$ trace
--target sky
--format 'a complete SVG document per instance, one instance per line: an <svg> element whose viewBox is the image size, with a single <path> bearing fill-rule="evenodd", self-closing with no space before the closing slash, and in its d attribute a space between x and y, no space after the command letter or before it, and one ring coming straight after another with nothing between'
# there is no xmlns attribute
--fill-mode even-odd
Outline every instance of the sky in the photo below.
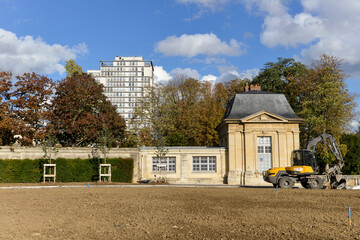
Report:
<svg viewBox="0 0 360 240"><path fill-rule="evenodd" d="M11 71L15 74L34 72L59 80L65 77L65 60L74 59L85 71L99 68L99 60L112 60L117 56L140 56L153 62L156 82L170 79L179 74L202 80L211 80L216 83L228 81L237 78L250 78L256 75L267 62L276 62L278 57L293 58L306 64L310 64L325 53L343 59L343 68L349 76L346 82L350 92L360 106L360 0L195 0L0 0L0 70Z"/></svg>

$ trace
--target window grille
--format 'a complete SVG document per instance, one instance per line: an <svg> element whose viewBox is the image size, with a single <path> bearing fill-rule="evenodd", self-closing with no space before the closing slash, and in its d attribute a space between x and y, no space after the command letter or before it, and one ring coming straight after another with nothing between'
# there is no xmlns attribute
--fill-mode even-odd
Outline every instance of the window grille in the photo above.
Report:
<svg viewBox="0 0 360 240"><path fill-rule="evenodd" d="M160 158L156 157L153 157L152 160L152 168L153 172L158 172L162 171L171 172L176 172L176 157L164 157Z"/></svg>
<svg viewBox="0 0 360 240"><path fill-rule="evenodd" d="M202 172L216 172L216 157L214 156L195 156L197 157L193 157L193 171Z"/></svg>

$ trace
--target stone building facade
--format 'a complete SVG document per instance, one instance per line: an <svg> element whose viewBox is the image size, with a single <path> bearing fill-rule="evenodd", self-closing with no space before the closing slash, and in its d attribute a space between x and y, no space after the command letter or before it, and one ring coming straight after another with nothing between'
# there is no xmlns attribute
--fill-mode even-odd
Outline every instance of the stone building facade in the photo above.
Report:
<svg viewBox="0 0 360 240"><path fill-rule="evenodd" d="M228 106L222 121L217 128L220 139L220 147L216 148L186 147L171 147L162 163L156 159L155 148L140 148L138 170L140 179L153 179L159 176L164 177L167 181L175 183L196 183L248 185L266 185L262 177L262 172L272 167L283 167L291 165L291 155L292 151L299 148L299 124L304 121L296 115L283 94L261 91L260 86L247 86L244 93L236 94Z"/></svg>
<svg viewBox="0 0 360 240"><path fill-rule="evenodd" d="M261 91L258 86L250 86L250 90L240 94L236 94L228 106L222 122L217 128L220 138L220 146L226 147L228 152L228 165L227 180L228 184L253 185L260 185L264 183L262 177L262 172L272 167L286 166L291 165L290 159L292 151L299 148L299 125L303 120L296 115L284 95L280 94Z"/></svg>
<svg viewBox="0 0 360 240"><path fill-rule="evenodd" d="M152 147L142 147L139 151L138 163L136 171L139 179L144 179L159 180L164 179L168 182L172 183L191 184L222 184L226 183L226 174L227 170L226 161L226 156L227 149L223 147L167 147L168 152L164 158L159 159L156 154L156 148Z"/></svg>

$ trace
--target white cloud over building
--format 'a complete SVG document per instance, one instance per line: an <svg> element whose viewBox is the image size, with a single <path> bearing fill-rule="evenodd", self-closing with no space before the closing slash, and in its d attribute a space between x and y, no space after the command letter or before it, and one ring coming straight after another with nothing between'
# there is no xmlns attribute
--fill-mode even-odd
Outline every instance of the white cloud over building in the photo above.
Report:
<svg viewBox="0 0 360 240"><path fill-rule="evenodd" d="M158 83L171 80L172 78L172 77L168 72L164 70L162 66L154 66L154 79L155 83Z"/></svg>
<svg viewBox="0 0 360 240"><path fill-rule="evenodd" d="M181 69L183 68L176 68L172 70L171 69L170 75L174 76L172 77L182 76L197 79L199 80L201 77L197 70L189 68Z"/></svg>

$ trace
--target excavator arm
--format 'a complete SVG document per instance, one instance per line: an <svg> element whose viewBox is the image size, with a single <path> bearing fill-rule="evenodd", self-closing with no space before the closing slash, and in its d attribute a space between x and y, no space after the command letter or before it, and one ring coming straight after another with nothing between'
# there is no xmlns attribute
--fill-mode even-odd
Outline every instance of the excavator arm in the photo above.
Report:
<svg viewBox="0 0 360 240"><path fill-rule="evenodd" d="M312 140L307 144L307 149L313 152L314 155L315 153L315 148L318 143L322 141L326 144L329 149L336 158L337 160L337 165L340 171L342 169L344 165L344 161L339 147L332 134L322 133Z"/></svg>
<svg viewBox="0 0 360 240"><path fill-rule="evenodd" d="M337 159L337 163L331 167L327 164L325 168L325 173L330 181L331 185L337 188L341 186L339 185L344 185L343 182L343 176L339 174L341 174L341 170L344 166L344 161L339 147L332 134L322 133L312 140L307 144L307 149L310 150L314 155L315 153L315 149L317 144L322 141L326 144L329 149L336 158Z"/></svg>

